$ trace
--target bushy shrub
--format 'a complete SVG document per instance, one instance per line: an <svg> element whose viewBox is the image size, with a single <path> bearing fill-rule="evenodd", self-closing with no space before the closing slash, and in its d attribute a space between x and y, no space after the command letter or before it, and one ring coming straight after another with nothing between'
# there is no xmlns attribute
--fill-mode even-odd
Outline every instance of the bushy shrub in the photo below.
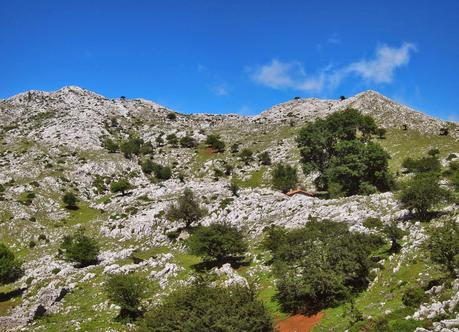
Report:
<svg viewBox="0 0 459 332"><path fill-rule="evenodd" d="M278 280L278 293L276 297L279 301L283 310L290 312L296 312L315 313L325 308L339 304L349 299L350 295L366 288L368 284L370 270L373 265L369 254L384 243L379 236L354 232L350 232L346 224L336 222L311 220L302 229L288 230L276 227L268 229L265 236L264 245L271 251L273 258L273 271Z"/></svg>
<svg viewBox="0 0 459 332"><path fill-rule="evenodd" d="M185 136L180 139L180 146L184 148L193 148L197 146L197 142L196 141L193 137L189 136Z"/></svg>
<svg viewBox="0 0 459 332"><path fill-rule="evenodd" d="M428 242L428 248L429 248L432 261L439 264L454 277L457 274L456 271L459 267L459 225L454 219L445 221L443 226L434 229Z"/></svg>
<svg viewBox="0 0 459 332"><path fill-rule="evenodd" d="M110 153L114 153L118 151L119 147L118 144L111 139L109 138L108 138L103 141L103 147L107 149Z"/></svg>
<svg viewBox="0 0 459 332"><path fill-rule="evenodd" d="M173 133L172 134L168 134L166 137L166 139L171 146L176 147L178 146L178 140L177 136Z"/></svg>
<svg viewBox="0 0 459 332"><path fill-rule="evenodd" d="M232 286L225 288L213 287L203 284L197 284L181 289L175 290L163 300L161 304L157 306L147 313L137 332L167 332L171 331L228 332L245 331L274 332L273 321L268 311L258 299L254 291L250 289L237 286Z"/></svg>
<svg viewBox="0 0 459 332"><path fill-rule="evenodd" d="M85 235L84 229L78 229L74 234L69 236L65 236L61 245L60 248L63 253L65 260L71 261L79 263L81 267L83 267L97 263L97 257L99 253L99 246L95 240Z"/></svg>
<svg viewBox="0 0 459 332"><path fill-rule="evenodd" d="M146 283L145 279L135 274L117 274L109 277L106 282L104 288L109 300L121 308L119 316L121 318L135 318L141 315L142 311L141 306L141 301L146 295Z"/></svg>
<svg viewBox="0 0 459 332"><path fill-rule="evenodd" d="M249 164L253 159L253 153L250 149L246 148L245 148L240 152L239 156L241 159L245 164Z"/></svg>
<svg viewBox="0 0 459 332"><path fill-rule="evenodd" d="M430 157L425 157L418 159L414 159L408 158L403 161L402 165L408 172L417 173L435 173L441 171L441 164L436 156L428 156Z"/></svg>
<svg viewBox="0 0 459 332"><path fill-rule="evenodd" d="M427 220L429 216L429 209L430 209L437 204L451 201L452 196L448 190L441 187L439 183L439 179L437 175L429 173L419 173L405 183L399 196L401 203L407 208L415 211L420 220Z"/></svg>
<svg viewBox="0 0 459 332"><path fill-rule="evenodd" d="M421 288L408 288L404 293L402 297L402 300L403 304L409 307L417 307L426 299L426 295L423 289Z"/></svg>
<svg viewBox="0 0 459 332"><path fill-rule="evenodd" d="M63 197L62 200L65 205L66 208L69 209L76 209L78 208L76 202L77 204L77 198L73 192L66 192Z"/></svg>
<svg viewBox="0 0 459 332"><path fill-rule="evenodd" d="M124 156L129 159L134 155L138 155L140 151L141 145L144 143L142 139L136 138L130 138L126 141L123 141L120 145L120 149Z"/></svg>
<svg viewBox="0 0 459 332"><path fill-rule="evenodd" d="M190 227L193 222L196 222L202 218L206 213L205 209L201 208L199 203L194 196L193 192L188 188L186 188L181 196L177 200L176 204L171 205L168 210L166 216L169 220L174 221L180 221L185 222L187 228Z"/></svg>
<svg viewBox="0 0 459 332"><path fill-rule="evenodd" d="M0 285L6 284L14 281L18 279L22 274L21 265L20 261L16 258L14 254L7 246L0 242Z"/></svg>
<svg viewBox="0 0 459 332"><path fill-rule="evenodd" d="M363 222L363 226L369 229L378 229L383 227L383 225L382 221L378 218L373 217L369 217Z"/></svg>
<svg viewBox="0 0 459 332"><path fill-rule="evenodd" d="M221 139L219 135L213 134L211 134L207 136L206 140L206 144L216 152L224 152L225 148L225 144Z"/></svg>
<svg viewBox="0 0 459 332"><path fill-rule="evenodd" d="M264 165L271 165L271 159L268 151L264 151L258 155L258 158L261 164Z"/></svg>
<svg viewBox="0 0 459 332"><path fill-rule="evenodd" d="M276 189L286 193L290 190L296 187L298 182L297 172L295 168L289 165L279 164L274 168L272 175L272 186Z"/></svg>
<svg viewBox="0 0 459 332"><path fill-rule="evenodd" d="M131 185L127 179L120 179L120 180L113 182L110 185L110 190L112 193L116 193L121 192L121 193L123 196L125 195L127 190L131 189L132 186Z"/></svg>
<svg viewBox="0 0 459 332"><path fill-rule="evenodd" d="M201 256L206 261L215 261L222 264L228 260L244 254L247 249L247 244L245 243L243 234L235 228L228 225L215 223L208 226L197 228L186 241L186 243L190 251L194 255Z"/></svg>
<svg viewBox="0 0 459 332"><path fill-rule="evenodd" d="M151 174L153 172L154 168L154 164L151 159L147 158L148 159L143 160L141 164L141 167L142 171L146 174Z"/></svg>
<svg viewBox="0 0 459 332"><path fill-rule="evenodd" d="M155 163L153 163L153 171L156 178L160 180L167 180L171 178L172 174L172 168L171 170L170 166L165 166Z"/></svg>
<svg viewBox="0 0 459 332"><path fill-rule="evenodd" d="M177 117L176 113L172 112L169 112L167 115L167 119L172 120L176 120L177 118Z"/></svg>

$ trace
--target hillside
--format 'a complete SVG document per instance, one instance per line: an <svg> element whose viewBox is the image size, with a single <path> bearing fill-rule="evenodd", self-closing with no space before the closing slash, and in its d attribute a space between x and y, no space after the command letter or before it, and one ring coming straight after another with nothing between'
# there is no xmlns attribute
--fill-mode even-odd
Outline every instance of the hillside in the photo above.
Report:
<svg viewBox="0 0 459 332"><path fill-rule="evenodd" d="M315 189L309 174L303 174L299 162L299 151L295 141L298 130L308 122L348 108L355 108L373 117L378 125L387 129L386 139L373 138L391 155L390 168L395 173L400 172L402 161L407 157L420 157L433 148L438 148L445 168L450 155L459 156L459 124L436 119L397 103L373 91L364 92L344 100L296 99L275 106L253 117L235 115L181 114L156 103L141 99L109 99L79 87L65 87L55 92L28 91L0 102L0 184L5 189L0 194L0 241L8 245L23 262L24 274L17 282L0 287L0 331L125 331L134 329L116 320L118 309L108 301L102 286L108 275L135 271L153 281L156 287L146 302L151 307L178 286L192 282L195 277L194 267L202 259L188 253L181 239L188 236L181 222L169 220L164 213L186 188L190 188L208 212L200 224L226 223L242 230L248 239L250 264L234 270L230 267L211 270L218 282L229 284L255 284L260 298L277 318L287 317L273 298L276 283L267 263L269 256L259 247L264 227L275 225L297 229L312 219L328 219L348 224L352 231L369 232L362 224L368 217L380 218L383 222L398 221L407 232L401 253L384 257L369 290L355 300L365 316L385 315L396 321L416 313L401 309L401 289L440 275L440 271L427 261L422 243L441 217L430 224L409 221L409 211L401 207L393 192L333 199L297 195L290 197L271 188L270 181L274 164L285 162L297 168L302 186L311 191ZM450 289L433 294L416 316L420 322L417 326L436 331L443 321L458 320L459 284L457 278ZM58 256L58 250L64 236L72 233L82 225L101 245L98 264L80 268ZM128 158L120 152L111 153L104 147L106 140L123 141L135 136L151 146L145 155L159 165L171 167L171 178L161 180L145 172L141 165L143 159L135 155ZM344 306L327 310L316 331L345 331L347 319L340 319ZM218 153L204 144L208 134L218 134L226 144L226 151ZM126 177L132 186L127 195L110 192L110 183ZM61 198L66 191L73 191L78 198L78 209L66 209ZM231 148L236 142L238 150L249 149L255 154L251 160L245 161ZM183 147L179 140L188 136L196 140L197 147ZM269 152L272 163L264 164L257 159L261 152ZM444 208L457 218L457 203ZM230 188L232 182L241 187L236 197ZM423 322L427 318L436 322L428 326ZM435 305L439 314L432 314Z"/></svg>

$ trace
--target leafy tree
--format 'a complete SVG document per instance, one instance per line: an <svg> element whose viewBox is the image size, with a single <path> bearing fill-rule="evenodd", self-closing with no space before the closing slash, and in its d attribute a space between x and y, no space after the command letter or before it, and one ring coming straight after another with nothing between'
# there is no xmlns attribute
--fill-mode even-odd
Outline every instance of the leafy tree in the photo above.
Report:
<svg viewBox="0 0 459 332"><path fill-rule="evenodd" d="M378 134L379 139L384 139L387 131L385 128L377 128L376 131L377 136Z"/></svg>
<svg viewBox="0 0 459 332"><path fill-rule="evenodd" d="M398 240L402 239L405 234L405 232L400 229L397 225L396 222L392 222L385 225L384 225L383 229L383 233L388 237L391 242L391 248L388 250L392 253L396 253L400 251L401 247L401 246L398 242Z"/></svg>
<svg viewBox="0 0 459 332"><path fill-rule="evenodd" d="M225 144L221 139L219 135L213 134L211 134L207 136L206 140L206 144L215 151L218 152L224 152L225 148Z"/></svg>
<svg viewBox="0 0 459 332"><path fill-rule="evenodd" d="M172 112L171 112L167 114L167 119L172 120L176 120L177 118L177 117L176 113Z"/></svg>
<svg viewBox="0 0 459 332"><path fill-rule="evenodd" d="M250 149L246 148L245 148L240 152L239 156L241 159L246 165L250 163L253 159L253 153Z"/></svg>
<svg viewBox="0 0 459 332"><path fill-rule="evenodd" d="M355 109L349 109L341 112L335 112L323 119L319 119L301 129L297 139L304 171L306 174L315 171L319 172L316 182L317 188L331 191L332 195L338 195L368 194L380 190L386 190L390 183L387 160L390 156L375 143L370 142L371 135L376 133L376 124L371 116L363 115Z"/></svg>
<svg viewBox="0 0 459 332"><path fill-rule="evenodd" d="M170 179L172 175L172 171L170 167L168 166L163 166L159 164L155 163L153 163L153 171L156 178L160 180L166 180Z"/></svg>
<svg viewBox="0 0 459 332"><path fill-rule="evenodd" d="M111 139L109 138L108 138L103 141L103 145L110 153L114 153L118 151L119 147L118 144Z"/></svg>
<svg viewBox="0 0 459 332"><path fill-rule="evenodd" d="M452 219L451 220L445 221L442 227L436 228L433 231L428 242L428 248L429 248L432 261L441 265L454 277L458 274L456 272L459 268L459 226L457 222Z"/></svg>
<svg viewBox="0 0 459 332"><path fill-rule="evenodd" d="M138 275L134 274L116 274L109 277L105 284L104 288L109 300L121 308L119 316L121 318L134 318L138 317L142 314L141 303L142 299L146 297L146 281Z"/></svg>
<svg viewBox="0 0 459 332"><path fill-rule="evenodd" d="M412 178L404 185L399 198L402 204L407 208L415 211L420 220L424 221L428 219L429 213L429 209L438 204L444 202L449 202L451 199L451 193L440 186L438 176L430 173L421 173L416 175Z"/></svg>
<svg viewBox="0 0 459 332"><path fill-rule="evenodd" d="M258 155L258 158L262 165L271 165L271 159L268 151L264 151Z"/></svg>
<svg viewBox="0 0 459 332"><path fill-rule="evenodd" d="M196 141L193 137L189 136L185 136L180 139L180 146L184 148L193 148L197 146L197 142Z"/></svg>
<svg viewBox="0 0 459 332"><path fill-rule="evenodd" d="M331 159L328 167L324 174L324 177L328 184L328 188L334 188L334 190L329 190L332 196L338 196L343 195L347 196L359 194L370 194L378 191L387 191L391 185L391 178L388 172L388 159L391 157L378 145L370 142L365 143L355 140L351 141L343 141L337 144L334 155Z"/></svg>
<svg viewBox="0 0 459 332"><path fill-rule="evenodd" d="M66 192L63 197L62 200L64 204L65 204L67 209L77 209L78 207L76 203L77 203L77 198L74 194L73 192Z"/></svg>
<svg viewBox="0 0 459 332"><path fill-rule="evenodd" d="M142 171L146 174L151 174L153 172L154 168L154 164L151 159L147 158L148 159L143 160L141 164L141 167Z"/></svg>
<svg viewBox="0 0 459 332"><path fill-rule="evenodd" d="M437 157L433 156L425 157L418 159L414 159L408 158L403 161L402 167L406 168L408 172L417 173L436 173L440 172L441 168L441 164Z"/></svg>
<svg viewBox="0 0 459 332"><path fill-rule="evenodd" d="M178 139L176 135L176 134L171 133L173 134L166 135L166 139L171 146L176 147L178 146Z"/></svg>
<svg viewBox="0 0 459 332"><path fill-rule="evenodd" d="M85 235L85 231L81 228L72 235L68 236L64 236L60 249L63 253L65 259L69 261L73 261L79 263L83 267L97 263L97 257L99 253L99 246L95 240Z"/></svg>
<svg viewBox="0 0 459 332"><path fill-rule="evenodd" d="M116 193L121 192L121 193L123 196L125 195L127 190L131 189L132 186L131 185L127 179L120 179L120 180L113 182L110 185L110 190L112 193Z"/></svg>
<svg viewBox="0 0 459 332"><path fill-rule="evenodd" d="M298 182L297 172L295 168L289 165L279 164L273 169L272 180L272 184L274 188L286 193L291 189L295 188Z"/></svg>
<svg viewBox="0 0 459 332"><path fill-rule="evenodd" d="M131 138L126 141L123 141L120 146L120 149L124 156L129 159L134 155L138 155L140 151L141 146L144 142L140 139L136 138Z"/></svg>
<svg viewBox="0 0 459 332"><path fill-rule="evenodd" d="M146 142L146 143L141 145L139 153L143 155L149 155L153 154L154 150L153 146L151 142Z"/></svg>
<svg viewBox="0 0 459 332"><path fill-rule="evenodd" d="M247 249L247 245L243 239L243 234L235 228L228 225L215 223L208 226L202 227L202 226L195 230L187 240L186 243L190 251L194 255L201 256L206 261L214 261L222 263L229 259L245 253Z"/></svg>
<svg viewBox="0 0 459 332"><path fill-rule="evenodd" d="M174 291L164 299L160 305L155 307L147 313L137 332L167 332L171 331L184 332L194 331L205 332L228 332L243 331L274 332L273 321L269 313L262 302L258 300L256 294L252 289L238 286L222 287L212 287L203 283L199 283Z"/></svg>
<svg viewBox="0 0 459 332"><path fill-rule="evenodd" d="M367 287L369 272L373 265L369 254L383 243L379 236L354 232L350 232L348 226L339 222L310 220L302 229L288 230L276 227L268 229L263 243L271 251L273 258L273 271L278 280L277 286L278 290L276 297L279 301L283 310L290 312L314 313L330 306L334 306L347 300L351 294L359 292Z"/></svg>
<svg viewBox="0 0 459 332"><path fill-rule="evenodd" d="M195 198L193 193L190 188L186 188L181 196L177 200L176 204L171 205L165 216L170 220L175 221L180 221L185 222L186 226L184 227L189 228L193 222L196 222L202 218L206 213L205 209L202 208L199 203Z"/></svg>
<svg viewBox="0 0 459 332"><path fill-rule="evenodd" d="M13 282L19 278L22 274L21 264L19 260L18 261L13 252L4 244L0 242L0 286L8 283Z"/></svg>

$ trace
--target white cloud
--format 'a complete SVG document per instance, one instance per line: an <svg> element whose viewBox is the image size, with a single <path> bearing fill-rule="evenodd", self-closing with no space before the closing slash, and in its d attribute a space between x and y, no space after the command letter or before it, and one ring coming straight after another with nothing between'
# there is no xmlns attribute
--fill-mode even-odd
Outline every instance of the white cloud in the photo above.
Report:
<svg viewBox="0 0 459 332"><path fill-rule="evenodd" d="M213 91L215 95L220 96L227 96L229 93L228 89L223 85L220 85L213 87L212 90Z"/></svg>
<svg viewBox="0 0 459 332"><path fill-rule="evenodd" d="M378 47L376 51L376 57L371 60L363 60L350 64L345 70L345 71L356 74L368 81L379 83L391 83L393 80L394 71L401 66L408 64L411 54L411 52L416 51L415 45L411 43L404 43L401 47L395 48L385 45Z"/></svg>
<svg viewBox="0 0 459 332"><path fill-rule="evenodd" d="M275 89L291 89L309 92L320 92L326 89L333 89L340 85L343 80L351 75L355 75L366 82L383 83L392 83L395 71L400 67L409 63L412 52L416 51L416 47L411 43L404 43L398 48L385 45L379 46L373 59L357 61L337 69L325 68L315 75L307 75L305 72L301 63L296 61L288 62L283 62L274 58L269 64L254 69L251 76L254 81L262 85Z"/></svg>

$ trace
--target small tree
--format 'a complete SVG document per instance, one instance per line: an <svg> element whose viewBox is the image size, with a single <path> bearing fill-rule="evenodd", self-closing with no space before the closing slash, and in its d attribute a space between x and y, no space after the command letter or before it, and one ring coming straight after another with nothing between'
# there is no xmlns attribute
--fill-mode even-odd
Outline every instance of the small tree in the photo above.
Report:
<svg viewBox="0 0 459 332"><path fill-rule="evenodd" d="M127 193L125 192L131 188L131 185L127 179L120 179L120 180L113 182L110 185L110 190L112 193L116 193L121 192L121 193L123 196Z"/></svg>
<svg viewBox="0 0 459 332"><path fill-rule="evenodd" d="M184 148L193 148L197 146L197 142L196 141L193 137L189 136L185 136L180 139L180 146Z"/></svg>
<svg viewBox="0 0 459 332"><path fill-rule="evenodd" d="M392 253L396 253L400 251L401 246L398 242L405 234L405 232L400 229L395 222L392 222L383 226L383 233L388 237L391 242L391 248L388 250Z"/></svg>
<svg viewBox="0 0 459 332"><path fill-rule="evenodd" d="M443 226L435 229L433 231L428 242L428 246L430 250L430 254L432 261L441 265L450 273L452 277L456 277L456 270L459 269L459 224L453 220L449 220L445 222Z"/></svg>
<svg viewBox="0 0 459 332"><path fill-rule="evenodd" d="M151 159L146 158L141 164L142 171L146 174L151 174L153 172L154 168L154 164L151 160Z"/></svg>
<svg viewBox="0 0 459 332"><path fill-rule="evenodd" d="M385 128L377 128L376 131L377 136L378 134L379 139L384 139L387 131Z"/></svg>
<svg viewBox="0 0 459 332"><path fill-rule="evenodd" d="M416 175L405 184L400 194L400 201L405 207L416 212L420 220L424 221L428 219L430 209L437 204L450 201L452 196L450 192L440 186L438 176L428 173L421 173Z"/></svg>
<svg viewBox="0 0 459 332"><path fill-rule="evenodd" d="M155 163L153 163L153 171L156 178L160 180L167 180L171 178L172 174L172 169L168 166L163 166L159 164Z"/></svg>
<svg viewBox="0 0 459 332"><path fill-rule="evenodd" d="M65 236L61 245L60 249L63 253L65 260L71 261L79 263L81 267L83 267L97 263L97 257L99 253L99 246L95 240L85 235L85 231L82 227L73 234L69 236Z"/></svg>
<svg viewBox="0 0 459 332"><path fill-rule="evenodd" d="M181 221L185 222L186 228L190 227L192 223L197 221L201 219L206 213L205 209L201 208L200 204L195 198L193 193L190 188L186 188L183 193L178 199L176 203L170 206L168 212L167 210L166 216L169 220L176 221Z"/></svg>
<svg viewBox="0 0 459 332"><path fill-rule="evenodd" d="M249 149L245 148L240 152L239 156L243 162L247 165L253 160L253 152Z"/></svg>
<svg viewBox="0 0 459 332"><path fill-rule="evenodd" d="M0 285L6 284L12 282L16 280L21 276L22 272L21 268L21 264L16 258L14 254L7 246L0 242Z"/></svg>
<svg viewBox="0 0 459 332"><path fill-rule="evenodd" d="M295 188L298 182L297 170L289 165L279 164L273 169L272 180L272 184L274 188L286 193L291 189Z"/></svg>
<svg viewBox="0 0 459 332"><path fill-rule="evenodd" d="M224 152L225 148L225 144L221 139L219 135L213 134L211 134L207 136L206 140L206 144L215 151L218 152Z"/></svg>
<svg viewBox="0 0 459 332"><path fill-rule="evenodd" d="M68 209L72 209L73 210L78 209L77 202L77 198L74 194L73 192L66 192L63 197L62 199L63 203L67 206L64 206Z"/></svg>
<svg viewBox="0 0 459 332"><path fill-rule="evenodd" d="M258 155L258 158L261 164L264 165L271 165L271 159L268 151L264 151Z"/></svg>
<svg viewBox="0 0 459 332"><path fill-rule="evenodd" d="M104 140L103 145L110 153L114 153L118 151L119 147L117 143L115 143L112 139L108 138Z"/></svg>
<svg viewBox="0 0 459 332"><path fill-rule="evenodd" d="M192 233L192 235L185 241L190 251L194 255L201 256L206 261L214 261L221 263L231 258L244 254L247 249L247 246L243 239L243 234L235 228L224 224L214 224L204 227L200 227Z"/></svg>
<svg viewBox="0 0 459 332"><path fill-rule="evenodd" d="M130 139L121 143L120 148L121 152L123 153L125 157L129 159L134 155L138 155L140 151L141 146L144 142L140 139L136 138L130 138Z"/></svg>
<svg viewBox="0 0 459 332"><path fill-rule="evenodd" d="M122 320L126 318L130 319L138 317L142 314L141 303L142 299L146 296L146 283L143 277L133 274L118 274L109 277L105 284L104 288L109 300L121 308L119 316Z"/></svg>
<svg viewBox="0 0 459 332"><path fill-rule="evenodd" d="M178 139L176 135L176 134L173 133L168 135L167 134L166 139L171 146L173 147L177 147L178 145Z"/></svg>

